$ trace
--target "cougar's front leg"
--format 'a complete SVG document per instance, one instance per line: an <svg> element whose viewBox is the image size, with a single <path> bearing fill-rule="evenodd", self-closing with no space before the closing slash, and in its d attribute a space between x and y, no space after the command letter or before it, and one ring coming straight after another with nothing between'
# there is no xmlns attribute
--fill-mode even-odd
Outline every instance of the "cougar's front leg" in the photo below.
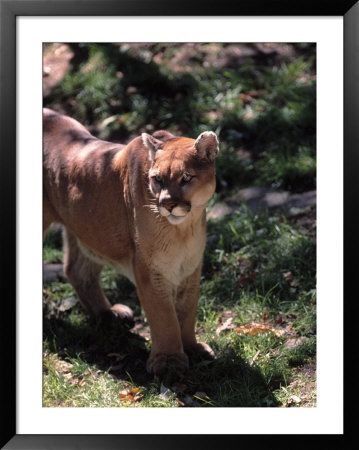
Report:
<svg viewBox="0 0 359 450"><path fill-rule="evenodd" d="M116 318L129 325L133 325L133 312L128 306L120 304L112 305L106 297L100 284L99 278L103 265L98 264L86 256L84 254L79 246L76 236L70 230L64 227L64 272L73 286L81 302L85 308L95 316L101 315L105 319L112 319Z"/></svg>
<svg viewBox="0 0 359 450"><path fill-rule="evenodd" d="M137 291L143 308L150 326L152 342L151 354L147 362L147 371L156 374L163 374L170 367L180 370L185 370L188 366L188 358L183 349L180 326L177 317L174 304L176 288L161 275L151 270L137 258L135 266L135 272Z"/></svg>
<svg viewBox="0 0 359 450"><path fill-rule="evenodd" d="M200 283L202 264L200 264L194 272L182 282L178 289L175 304L176 311L181 330L181 336L184 349L188 355L199 353L204 357L208 359L214 359L214 352L208 344L201 342L197 342L195 334L195 325L198 303L200 287Z"/></svg>

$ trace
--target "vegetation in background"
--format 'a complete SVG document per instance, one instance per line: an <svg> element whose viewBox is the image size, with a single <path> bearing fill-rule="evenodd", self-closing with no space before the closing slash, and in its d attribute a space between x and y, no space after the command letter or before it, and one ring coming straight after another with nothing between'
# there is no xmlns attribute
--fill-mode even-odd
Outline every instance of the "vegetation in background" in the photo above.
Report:
<svg viewBox="0 0 359 450"><path fill-rule="evenodd" d="M80 305L72 286L65 280L44 284L44 360L43 405L48 407L81 406L108 407L198 407L249 406L266 407L315 406L316 304L316 265L315 208L292 213L287 210L252 211L243 204L234 214L209 221L196 328L198 337L212 346L218 358L214 361L191 361L191 368L181 376L169 373L164 379L149 376L144 369L151 345L149 328L138 301L136 291L130 282L106 266L100 278L106 294L112 303L124 302L135 310L136 325L133 330L107 328L87 315ZM311 44L91 44L69 44L67 50L72 53L69 69L61 81L44 99L44 104L79 120L97 136L113 141L126 142L143 131L151 132L160 129L195 138L200 132L211 129L219 135L221 145L217 165L217 192L209 207L248 186L259 185L297 193L315 188L316 160L315 155L316 117L315 46ZM61 234L51 230L44 242L44 263L60 263L63 257ZM45 56L54 53L57 47L49 44L44 49Z"/></svg>
<svg viewBox="0 0 359 450"><path fill-rule="evenodd" d="M294 191L302 191L315 186L316 103L315 44L297 44L294 55L279 55L248 44L247 56L238 55L238 46L221 44L194 44L185 47L180 44L70 44L73 55L71 68L61 82L45 99L45 105L59 109L88 126L101 138L125 142L143 131L150 132L163 128L176 134L196 138L202 131L210 129L218 133L221 143L221 150L217 166L218 178L218 191L226 194L228 190L252 184L263 184Z"/></svg>

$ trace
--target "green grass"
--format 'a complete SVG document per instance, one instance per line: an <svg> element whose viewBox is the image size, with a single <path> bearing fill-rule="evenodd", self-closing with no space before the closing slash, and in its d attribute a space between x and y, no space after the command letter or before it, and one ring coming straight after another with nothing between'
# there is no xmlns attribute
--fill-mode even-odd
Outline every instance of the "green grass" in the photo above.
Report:
<svg viewBox="0 0 359 450"><path fill-rule="evenodd" d="M132 407L166 407L178 405L175 399L171 398L166 398L157 392L156 387L149 386L145 389L140 387L134 387L133 383L126 381L120 381L116 380L106 371L101 371L97 367L87 363L81 359L81 354L74 357L68 357L66 361L60 358L57 354L45 352L43 360L44 373L43 380L43 407ZM135 388L138 399L130 393Z"/></svg>
<svg viewBox="0 0 359 450"><path fill-rule="evenodd" d="M229 220L208 222L208 244L206 250L196 326L198 338L213 346L217 359L212 362L197 360L191 362L190 369L183 375L169 374L163 379L153 378L146 373L145 365L151 346L149 335L113 328L104 329L102 324L89 317L79 304L70 284L58 281L45 286L47 293L44 300L44 406L119 406L134 407L155 406L178 407L185 405L191 407L255 406L260 407L279 406L303 406L299 384L293 384L300 376L300 368L312 362L316 352L315 246L311 235L303 234L283 216L254 213L245 207ZM136 291L130 282L119 276L109 267L105 267L101 279L105 292L111 302L124 301L135 309L137 323L145 329L147 325L137 299ZM241 333L239 327L252 322L268 325L268 331L251 335ZM120 393L139 387L140 396L135 399L119 398ZM305 400L312 406L315 400L312 387ZM43 253L47 253L51 250L46 245ZM284 277L289 271L294 277ZM288 345L296 340L297 346Z"/></svg>

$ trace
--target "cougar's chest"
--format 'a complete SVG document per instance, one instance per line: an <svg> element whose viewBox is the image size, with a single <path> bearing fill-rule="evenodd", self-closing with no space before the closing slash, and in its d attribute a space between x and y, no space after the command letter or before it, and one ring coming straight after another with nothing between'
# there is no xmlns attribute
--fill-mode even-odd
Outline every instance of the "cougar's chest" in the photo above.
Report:
<svg viewBox="0 0 359 450"><path fill-rule="evenodd" d="M202 232L198 232L194 234L181 239L175 236L168 236L162 237L159 248L152 254L152 266L155 270L163 275L168 281L177 286L187 277L192 274L201 262L205 243L205 234Z"/></svg>

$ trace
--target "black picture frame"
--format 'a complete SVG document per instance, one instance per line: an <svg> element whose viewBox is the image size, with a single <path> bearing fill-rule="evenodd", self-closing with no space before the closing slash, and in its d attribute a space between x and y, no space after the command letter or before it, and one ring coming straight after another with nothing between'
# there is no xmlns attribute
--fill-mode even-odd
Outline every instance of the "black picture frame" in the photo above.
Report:
<svg viewBox="0 0 359 450"><path fill-rule="evenodd" d="M359 5L357 0L347 0L331 3L320 0L314 1L289 2L278 0L210 1L162 0L0 0L0 81L0 168L2 227L1 254L5 256L2 270L1 349L1 403L2 413L0 445L7 449L55 449L59 448L108 449L143 449L224 448L236 448L240 446L275 443L277 435L145 435L16 435L16 231L17 227L16 194L16 17L23 16L220 16L342 16L344 20L344 234L344 294L346 298L344 313L346 329L345 341L348 345L355 339L351 335L354 328L354 284L357 274L357 265L353 261L358 248L358 236L359 222L357 216L358 203L356 195L359 164L359 153L357 144L359 140ZM317 446L318 439L329 438L333 444L345 448L354 427L354 414L348 414L344 423L344 435L291 435L286 438L296 446ZM345 374L351 373L350 361L356 358L347 344L344 351L345 361ZM345 410L350 407L346 390L345 401Z"/></svg>

